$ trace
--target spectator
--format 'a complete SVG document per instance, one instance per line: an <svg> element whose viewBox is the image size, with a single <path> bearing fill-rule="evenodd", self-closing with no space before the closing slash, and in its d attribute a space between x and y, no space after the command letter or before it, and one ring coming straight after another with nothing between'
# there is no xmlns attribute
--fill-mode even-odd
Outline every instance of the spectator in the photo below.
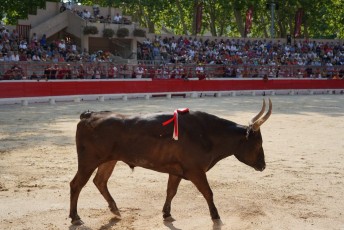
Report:
<svg viewBox="0 0 344 230"><path fill-rule="evenodd" d="M17 51L15 51L13 52L12 53L10 58L12 62L13 61L18 62L19 60L19 55Z"/></svg>
<svg viewBox="0 0 344 230"><path fill-rule="evenodd" d="M195 70L196 72L196 77L200 80L204 80L206 77L204 70L204 68L202 64L203 63L199 63L196 68ZM235 69L232 70L235 71Z"/></svg>
<svg viewBox="0 0 344 230"><path fill-rule="evenodd" d="M86 9L84 9L82 15L83 18L87 20L91 18L91 13Z"/></svg>
<svg viewBox="0 0 344 230"><path fill-rule="evenodd" d="M42 46L45 50L47 47L47 39L45 34L43 34L41 40L40 38L40 42L41 48Z"/></svg>
<svg viewBox="0 0 344 230"><path fill-rule="evenodd" d="M57 77L57 73L59 70L59 68L57 64L56 64L50 68L50 74L48 79L56 79Z"/></svg>
<svg viewBox="0 0 344 230"><path fill-rule="evenodd" d="M22 80L24 75L23 69L19 66L17 65L19 64L14 64L11 68L12 72L12 76L14 80Z"/></svg>
<svg viewBox="0 0 344 230"><path fill-rule="evenodd" d="M31 41L31 43L37 44L38 42L38 38L36 33L33 33Z"/></svg>
<svg viewBox="0 0 344 230"><path fill-rule="evenodd" d="M114 23L118 24L122 23L122 17L121 14L120 16L118 12L114 17L114 21L113 19Z"/></svg>
<svg viewBox="0 0 344 230"><path fill-rule="evenodd" d="M41 61L40 57L37 52L34 52L34 53L31 58L33 62L34 61Z"/></svg>
<svg viewBox="0 0 344 230"><path fill-rule="evenodd" d="M131 72L128 66L126 65L128 64L123 64L125 65L121 66L119 71L120 71L119 73L122 79L123 78L130 78L131 76Z"/></svg>
<svg viewBox="0 0 344 230"><path fill-rule="evenodd" d="M21 50L26 51L28 47L27 46L27 42L25 40L21 40L19 46L19 50Z"/></svg>
<svg viewBox="0 0 344 230"><path fill-rule="evenodd" d="M30 80L39 80L39 78L36 72L33 72L31 76L30 75Z"/></svg>
<svg viewBox="0 0 344 230"><path fill-rule="evenodd" d="M26 53L23 51L21 51L19 55L19 61L27 61L28 60L27 57Z"/></svg>
<svg viewBox="0 0 344 230"><path fill-rule="evenodd" d="M85 70L83 64L80 64L77 69L77 78L80 79L84 79L85 77Z"/></svg>
<svg viewBox="0 0 344 230"><path fill-rule="evenodd" d="M93 14L96 19L99 15L100 11L100 10L98 5L94 5L93 8Z"/></svg>
<svg viewBox="0 0 344 230"><path fill-rule="evenodd" d="M101 79L101 67L99 62L94 69L94 73L92 77L92 79Z"/></svg>
<svg viewBox="0 0 344 230"><path fill-rule="evenodd" d="M72 70L70 64L67 64L65 67L64 79L72 79Z"/></svg>
<svg viewBox="0 0 344 230"><path fill-rule="evenodd" d="M108 69L108 78L117 78L118 76L118 70L116 66L115 67L113 63L111 63L109 68Z"/></svg>
<svg viewBox="0 0 344 230"><path fill-rule="evenodd" d="M136 68L135 72L136 78L141 79L144 73L144 69L140 63Z"/></svg>
<svg viewBox="0 0 344 230"><path fill-rule="evenodd" d="M62 52L66 50L66 44L64 39L61 39L61 40L58 45L58 48L60 52Z"/></svg>
<svg viewBox="0 0 344 230"><path fill-rule="evenodd" d="M65 5L64 1L60 7L60 13L64 12L67 8L66 7L66 3Z"/></svg>
<svg viewBox="0 0 344 230"><path fill-rule="evenodd" d="M5 53L4 60L6 62L10 62L11 60L11 54L12 54L10 50L8 53Z"/></svg>
<svg viewBox="0 0 344 230"><path fill-rule="evenodd" d="M64 57L61 53L57 53L58 58L58 62L65 62L65 58Z"/></svg>

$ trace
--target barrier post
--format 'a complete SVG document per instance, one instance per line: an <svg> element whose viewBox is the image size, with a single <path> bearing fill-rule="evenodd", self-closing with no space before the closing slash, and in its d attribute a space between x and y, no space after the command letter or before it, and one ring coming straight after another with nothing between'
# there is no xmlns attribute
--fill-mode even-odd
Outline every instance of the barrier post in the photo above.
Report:
<svg viewBox="0 0 344 230"><path fill-rule="evenodd" d="M98 99L100 102L104 102L104 96L99 96Z"/></svg>
<svg viewBox="0 0 344 230"><path fill-rule="evenodd" d="M23 106L27 106L28 104L28 100L24 99L23 101L22 99L22 104Z"/></svg>
<svg viewBox="0 0 344 230"><path fill-rule="evenodd" d="M198 97L198 93L196 92L192 92L191 97L192 98L197 98Z"/></svg>
<svg viewBox="0 0 344 230"><path fill-rule="evenodd" d="M217 92L219 93L215 93L215 97L221 97L222 96L221 92Z"/></svg>

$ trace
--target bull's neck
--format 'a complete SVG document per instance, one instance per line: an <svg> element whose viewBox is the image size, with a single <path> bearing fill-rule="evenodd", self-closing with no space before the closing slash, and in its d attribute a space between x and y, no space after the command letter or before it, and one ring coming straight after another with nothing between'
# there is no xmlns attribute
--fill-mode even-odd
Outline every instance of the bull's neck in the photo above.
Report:
<svg viewBox="0 0 344 230"><path fill-rule="evenodd" d="M246 129L247 127L241 125L235 124L234 124L227 127L224 133L212 135L213 147L213 157L214 155L212 166L214 165L219 161L229 156L236 154L240 151L240 147L245 139Z"/></svg>

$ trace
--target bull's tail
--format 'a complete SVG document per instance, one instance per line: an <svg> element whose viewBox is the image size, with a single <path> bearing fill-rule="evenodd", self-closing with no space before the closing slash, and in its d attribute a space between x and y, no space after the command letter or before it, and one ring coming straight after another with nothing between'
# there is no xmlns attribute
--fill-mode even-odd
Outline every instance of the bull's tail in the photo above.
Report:
<svg viewBox="0 0 344 230"><path fill-rule="evenodd" d="M88 111L83 112L80 116L80 119L86 119L90 117L93 112L88 110Z"/></svg>

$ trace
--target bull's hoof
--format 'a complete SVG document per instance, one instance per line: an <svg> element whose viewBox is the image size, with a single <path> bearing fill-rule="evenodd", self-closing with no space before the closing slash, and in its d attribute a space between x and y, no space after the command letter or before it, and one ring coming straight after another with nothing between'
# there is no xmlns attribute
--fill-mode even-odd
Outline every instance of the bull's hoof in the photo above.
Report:
<svg viewBox="0 0 344 230"><path fill-rule="evenodd" d="M212 219L214 226L219 226L223 225L223 221L222 223L221 219Z"/></svg>
<svg viewBox="0 0 344 230"><path fill-rule="evenodd" d="M116 218L121 219L121 215L118 209L110 209L110 211L114 214Z"/></svg>
<svg viewBox="0 0 344 230"><path fill-rule="evenodd" d="M167 222L173 222L176 220L171 216L166 216L168 217L164 217L164 221Z"/></svg>
<svg viewBox="0 0 344 230"><path fill-rule="evenodd" d="M78 225L76 226L81 225L82 225L85 223L80 219L76 219L71 221L72 225Z"/></svg>

